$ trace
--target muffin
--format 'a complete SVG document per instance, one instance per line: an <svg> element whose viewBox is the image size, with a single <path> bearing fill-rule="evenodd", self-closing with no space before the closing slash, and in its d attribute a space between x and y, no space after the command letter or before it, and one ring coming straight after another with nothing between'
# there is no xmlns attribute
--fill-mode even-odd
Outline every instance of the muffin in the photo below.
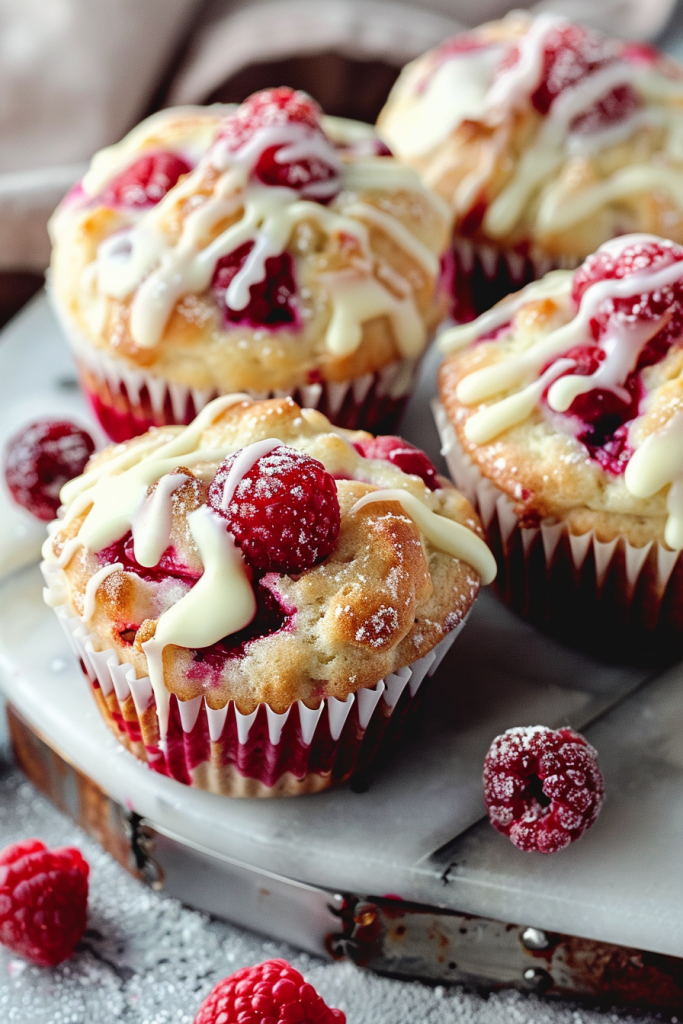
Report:
<svg viewBox="0 0 683 1024"><path fill-rule="evenodd" d="M387 726L407 714L426 675L433 672L463 624L482 582L491 582L496 566L472 507L418 450L398 439L336 429L319 411L300 408L290 397L255 402L236 394L209 402L190 427L168 426L111 447L93 457L83 475L64 486L62 515L51 526L44 552L47 603L55 607L88 677L100 711L119 741L153 769L197 788L234 796L277 796L319 791L342 781L372 760Z"/></svg>
<svg viewBox="0 0 683 1024"><path fill-rule="evenodd" d="M118 144L97 154L81 184L65 199L52 218L51 296L75 355L82 384L103 427L114 441L126 440L156 425L187 424L215 396L240 391L257 398L294 396L303 407L316 407L340 426L389 428L402 409L418 362L447 303L439 261L449 243L450 213L445 203L424 188L417 173L394 160L369 125L325 117L307 95L283 88L257 93L239 107L219 105L170 109L149 117Z"/></svg>
<svg viewBox="0 0 683 1024"><path fill-rule="evenodd" d="M454 211L455 319L468 321L509 293L553 268L574 268L609 238L630 232L653 232L683 243L681 174L683 170L683 78L680 67L651 47L612 40L554 14L531 15L520 11L457 36L411 63L402 72L377 123L379 131L398 157L421 172L424 182L448 202Z"/></svg>
<svg viewBox="0 0 683 1024"><path fill-rule="evenodd" d="M452 478L478 508L499 564L499 590L514 609L568 639L617 658L653 660L680 654L683 623L683 408L683 246L649 235L630 235L607 242L576 271L555 271L498 304L477 320L444 333L442 345L448 355L440 370L438 416Z"/></svg>

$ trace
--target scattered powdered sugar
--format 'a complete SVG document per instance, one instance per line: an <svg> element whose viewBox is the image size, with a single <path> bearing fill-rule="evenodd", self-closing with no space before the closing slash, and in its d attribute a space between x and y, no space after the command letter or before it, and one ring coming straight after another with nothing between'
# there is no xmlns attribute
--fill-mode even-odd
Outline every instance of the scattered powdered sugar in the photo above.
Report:
<svg viewBox="0 0 683 1024"><path fill-rule="evenodd" d="M0 946L0 1020L5 1024L191 1024L201 1000L218 980L238 969L274 957L286 957L314 985L329 1004L345 1010L348 1024L502 1024L637 1024L633 1016L599 1012L509 991L484 997L457 987L435 986L381 978L350 963L327 962L191 910L135 881L91 839L35 792L18 772L7 769L0 779L0 847L28 836L39 836L50 846L69 844L79 846L91 865L89 926L80 950L71 960L51 971L33 967ZM638 1017L639 1024L655 1024L655 1018Z"/></svg>

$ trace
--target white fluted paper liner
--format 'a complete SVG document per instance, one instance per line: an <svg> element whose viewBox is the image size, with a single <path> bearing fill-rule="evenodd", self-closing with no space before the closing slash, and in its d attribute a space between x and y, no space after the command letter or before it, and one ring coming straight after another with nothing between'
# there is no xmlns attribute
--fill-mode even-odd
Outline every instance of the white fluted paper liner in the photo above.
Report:
<svg viewBox="0 0 683 1024"><path fill-rule="evenodd" d="M491 282L500 275L503 264L511 281L520 286L528 282L530 270L536 280L551 270L558 269L575 269L582 261L574 256L560 257L554 259L538 250L531 249L527 255L511 250L500 249L495 246L456 236L453 240L453 249L460 268L470 275L478 264L481 268L484 275Z"/></svg>
<svg viewBox="0 0 683 1024"><path fill-rule="evenodd" d="M332 741L338 741L352 707L356 702L359 727L364 733L382 699L387 710L382 712L385 717L392 712L407 686L411 697L416 695L425 678L433 675L465 624L466 618L441 640L437 646L425 656L381 680L372 688L361 688L342 701L332 697L323 700L318 709L310 709L301 700L282 714L276 713L265 703L270 743L277 748L284 726L291 714L298 712L302 742L306 747L312 744L319 724L326 718ZM43 561L41 568L46 584L44 599L54 610L76 657L82 664L91 682L97 682L105 699L114 691L120 706L131 695L138 717L149 711L155 703L150 677L137 678L134 666L120 660L117 651L110 649L100 650L102 642L73 611L68 603L63 580L63 571L55 565ZM190 733L195 725L204 703L210 739L214 742L220 741L229 711L234 710L239 744L245 745L261 705L249 714L241 714L232 700L221 709L210 709L202 694L192 699L178 704L183 732Z"/></svg>
<svg viewBox="0 0 683 1024"><path fill-rule="evenodd" d="M508 548L515 530L520 534L524 552L528 554L540 535L547 569L551 569L560 540L566 535L573 564L577 573L581 571L591 550L594 557L597 593L602 590L615 554L623 547L626 576L629 599L633 595L654 543L650 542L642 547L635 547L623 536L608 542L598 540L593 530L581 535L572 534L565 523L549 519L542 519L538 527L524 527L516 516L512 501L493 483L482 475L474 462L463 449L441 403L434 399L432 407L442 445L441 451L447 462L453 481L477 509L487 532L496 519L504 550ZM656 585L662 597L682 553L670 550L656 541Z"/></svg>
<svg viewBox="0 0 683 1024"><path fill-rule="evenodd" d="M86 369L96 379L105 383L112 396L123 396L131 407L139 407L146 390L153 414L160 424L164 422L170 401L174 422L185 423L190 400L196 416L212 399L236 389L198 389L160 378L147 370L128 366L125 361L95 347L77 328L55 299L54 294L48 291L52 305L78 364ZM418 363L418 359L401 359L388 364L380 370L343 381L323 381L281 390L268 390L238 389L256 400L291 397L304 408L323 409L333 422L339 414L350 394L355 407L361 407L373 390L375 398L399 402L409 394L414 380Z"/></svg>

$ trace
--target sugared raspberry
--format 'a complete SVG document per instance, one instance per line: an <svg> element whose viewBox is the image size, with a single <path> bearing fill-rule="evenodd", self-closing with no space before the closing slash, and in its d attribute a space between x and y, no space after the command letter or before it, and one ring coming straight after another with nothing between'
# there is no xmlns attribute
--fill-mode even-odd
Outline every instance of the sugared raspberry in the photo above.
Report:
<svg viewBox="0 0 683 1024"><path fill-rule="evenodd" d="M593 30L569 22L553 27L546 35L543 52L543 64L540 82L530 97L531 103L540 114L546 115L557 97L567 89L576 85L584 78L616 62L621 56L619 45ZM586 133L598 131L629 116L640 106L640 98L629 84L624 83L607 92L585 111L578 115L570 125L572 131ZM503 57L498 73L516 64L520 58L520 46L515 46Z"/></svg>
<svg viewBox="0 0 683 1024"><path fill-rule="evenodd" d="M522 850L553 854L580 838L596 819L602 805L604 785L595 750L583 737L567 728L554 731L542 726L510 729L494 740L485 758L483 775L485 803L491 823Z"/></svg>
<svg viewBox="0 0 683 1024"><path fill-rule="evenodd" d="M683 247L667 240L636 236L625 236L599 248L594 254L590 255L574 273L572 295L574 302L578 305L587 289L598 282L610 279L620 279L640 274L647 271L654 272L683 260Z"/></svg>
<svg viewBox="0 0 683 1024"><path fill-rule="evenodd" d="M430 490L437 490L440 486L436 469L423 451L398 436L384 435L365 440L354 442L354 447L364 458L388 461L407 474L419 476Z"/></svg>
<svg viewBox="0 0 683 1024"><path fill-rule="evenodd" d="M219 468L209 489L209 503L224 518L248 564L255 569L295 574L310 568L328 556L336 545L340 524L340 511L335 481L321 463L298 450L281 445L257 460L237 485L227 509L223 508L224 488L231 468L239 452L227 458Z"/></svg>
<svg viewBox="0 0 683 1024"><path fill-rule="evenodd" d="M60 505L59 492L66 482L82 473L87 462L95 447L90 435L70 421L46 421L33 422L11 437L7 443L5 454L5 480L14 500L41 520L48 521L53 520Z"/></svg>
<svg viewBox="0 0 683 1024"><path fill-rule="evenodd" d="M338 191L339 171L333 148L321 126L322 112L314 100L305 93L284 87L261 91L251 96L225 121L220 137L232 152L236 152L261 129L290 125L302 127L311 145L309 155L302 151L294 160L283 160L281 151L287 147L287 143L265 146L253 165L253 175L265 185L288 187L312 198L329 199ZM299 150L303 144L302 137L292 135L292 143Z"/></svg>
<svg viewBox="0 0 683 1024"><path fill-rule="evenodd" d="M243 968L217 984L201 1005L195 1018L194 1024L345 1024L347 1018L341 1010L330 1008L309 983L285 959L273 959L252 967Z"/></svg>
<svg viewBox="0 0 683 1024"><path fill-rule="evenodd" d="M102 197L104 203L113 206L146 207L155 205L174 187L181 176L190 172L191 167L185 160L173 153L163 151L155 153L147 154L140 157L111 181L105 190Z"/></svg>
<svg viewBox="0 0 683 1024"><path fill-rule="evenodd" d="M0 942L18 954L41 966L54 966L72 955L85 930L87 907L89 866L77 849L65 847L50 851L39 839L29 839L7 847L0 852Z"/></svg>
<svg viewBox="0 0 683 1024"><path fill-rule="evenodd" d="M230 323L247 324L254 327L292 324L298 319L293 301L296 291L292 258L288 252L268 258L265 263L266 274L263 280L250 286L250 301L243 310L233 310L227 304L226 292L231 282L243 265L253 247L254 242L246 242L236 250L218 260L211 285L223 299L226 320Z"/></svg>

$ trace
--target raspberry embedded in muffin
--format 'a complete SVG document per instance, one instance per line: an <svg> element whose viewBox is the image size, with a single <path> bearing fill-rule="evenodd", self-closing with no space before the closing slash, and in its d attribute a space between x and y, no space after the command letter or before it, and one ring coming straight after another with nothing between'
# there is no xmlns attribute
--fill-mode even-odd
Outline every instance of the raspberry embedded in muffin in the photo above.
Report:
<svg viewBox="0 0 683 1024"><path fill-rule="evenodd" d="M359 690L373 691L375 704L389 675L397 672L404 686L418 660L425 658L463 622L482 581L490 581L493 563L470 505L444 478L426 481L386 459L361 457L354 444L371 442L367 434L332 429L322 414L302 410L290 398L252 403L238 395L214 400L190 427L159 430L99 454L86 473L63 490L64 512L45 547L48 575L55 573L71 612L87 625L93 644L134 668L136 680L148 680L153 696L142 711L132 701L125 707L134 735L113 714L106 694L97 700L118 736L123 730L134 750L156 768L184 782L209 758L207 729L216 730L216 715L225 709L219 729L242 729L241 718L257 715L256 736L300 701L304 710L286 721L294 768L272 750L254 765L240 760L252 754L216 754L218 779L196 782L204 788L226 786L233 770L273 783L286 770L307 774L300 758L327 757L340 737L325 723L318 746L296 733L333 698L348 713ZM360 744L367 722L368 696L363 693L350 731ZM185 722L198 701L206 711L190 719L193 741L184 746L178 715ZM300 785L322 787L333 783L328 771L312 769L313 779Z"/></svg>
<svg viewBox="0 0 683 1024"><path fill-rule="evenodd" d="M146 208L156 205L177 183L182 176L188 174L191 170L189 163L178 155L170 152L160 152L143 155L113 178L106 188L102 196L103 203L116 207Z"/></svg>

